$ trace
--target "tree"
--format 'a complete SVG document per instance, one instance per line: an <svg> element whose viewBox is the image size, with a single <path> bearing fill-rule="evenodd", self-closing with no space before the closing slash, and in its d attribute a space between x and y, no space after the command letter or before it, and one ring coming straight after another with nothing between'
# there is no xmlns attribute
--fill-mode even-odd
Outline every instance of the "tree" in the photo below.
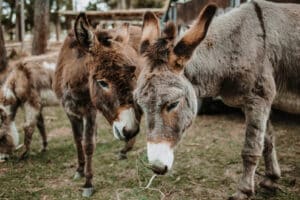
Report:
<svg viewBox="0 0 300 200"><path fill-rule="evenodd" d="M2 28L2 24L0 22L0 72L2 72L5 68L6 70L7 65L7 61L5 44L4 39Z"/></svg>
<svg viewBox="0 0 300 200"><path fill-rule="evenodd" d="M42 54L46 52L48 36L49 32L49 4L50 6L49 0L35 0L34 9L34 27L33 36L32 51L32 55L37 55Z"/></svg>

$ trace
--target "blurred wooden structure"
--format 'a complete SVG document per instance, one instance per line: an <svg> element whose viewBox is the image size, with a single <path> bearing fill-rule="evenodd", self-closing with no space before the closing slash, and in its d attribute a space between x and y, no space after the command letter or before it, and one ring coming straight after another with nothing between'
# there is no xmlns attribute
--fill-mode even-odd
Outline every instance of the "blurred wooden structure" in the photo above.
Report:
<svg viewBox="0 0 300 200"><path fill-rule="evenodd" d="M88 17L91 22L93 22L98 21L96 22L105 21L142 21L144 13L147 11L151 11L153 12L159 17L163 16L163 15L166 11L167 10L171 0L166 0L163 8L150 9L144 8L146 9L133 9L123 10L125 9L120 10L100 11L86 11L85 13ZM58 14L60 16L64 16L66 19L66 21L71 21L75 19L80 12L77 12L68 10L66 11L59 11ZM72 27L67 27L68 30Z"/></svg>
<svg viewBox="0 0 300 200"><path fill-rule="evenodd" d="M207 4L212 3L216 4L219 8L224 9L224 10L229 7L237 7L242 3L246 2L248 0L192 0L185 3L177 3L176 8L177 6L177 16L178 16L176 21L177 25L186 25L191 24L193 20L197 17L200 12Z"/></svg>

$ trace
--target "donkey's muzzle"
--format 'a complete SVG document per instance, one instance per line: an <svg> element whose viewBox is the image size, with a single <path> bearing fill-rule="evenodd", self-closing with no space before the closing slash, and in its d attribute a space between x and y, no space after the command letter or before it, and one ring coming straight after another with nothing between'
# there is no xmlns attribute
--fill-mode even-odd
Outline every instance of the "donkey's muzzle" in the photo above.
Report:
<svg viewBox="0 0 300 200"><path fill-rule="evenodd" d="M114 135L117 139L121 140L125 140L125 137L121 131L115 126L113 127L114 131L113 129L114 133Z"/></svg>
<svg viewBox="0 0 300 200"><path fill-rule="evenodd" d="M136 119L135 111L132 107L121 110L120 112L117 119L113 122L113 128L114 136L118 139L127 141L134 137L139 131L139 120Z"/></svg>
<svg viewBox="0 0 300 200"><path fill-rule="evenodd" d="M140 129L139 130L139 126L133 130L126 130L126 127L124 127L120 130L119 131L119 127L115 126L113 127L114 131L113 129L114 132L114 135L117 139L122 140L128 141L137 135Z"/></svg>
<svg viewBox="0 0 300 200"><path fill-rule="evenodd" d="M172 148L170 143L166 141L166 142L155 143L153 142L147 142L147 155L151 170L155 173L161 175L165 174L170 170L171 170L174 159L174 157L173 148Z"/></svg>
<svg viewBox="0 0 300 200"><path fill-rule="evenodd" d="M162 164L158 162L159 163L155 163L150 166L151 170L156 174L159 175L163 175L167 173L168 172L168 168L167 166Z"/></svg>
<svg viewBox="0 0 300 200"><path fill-rule="evenodd" d="M127 131L125 127L123 130L124 136L125 136L125 140L128 141L134 137L139 133L140 129L140 128L138 125L137 128L134 130Z"/></svg>

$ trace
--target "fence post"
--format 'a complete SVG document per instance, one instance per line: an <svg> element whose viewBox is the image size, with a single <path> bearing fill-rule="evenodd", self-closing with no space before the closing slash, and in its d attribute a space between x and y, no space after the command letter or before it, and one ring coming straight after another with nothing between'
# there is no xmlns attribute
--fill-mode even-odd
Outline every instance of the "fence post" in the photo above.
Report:
<svg viewBox="0 0 300 200"><path fill-rule="evenodd" d="M0 0L0 21L2 18L2 8L3 0Z"/></svg>
<svg viewBox="0 0 300 200"><path fill-rule="evenodd" d="M25 22L24 11L24 0L20 0L20 7L21 13L20 17L21 33L21 51L23 51L24 47L24 41L25 31L25 27L24 20Z"/></svg>
<svg viewBox="0 0 300 200"><path fill-rule="evenodd" d="M239 7L240 6L240 2L242 1L239 0L230 0L230 7Z"/></svg>

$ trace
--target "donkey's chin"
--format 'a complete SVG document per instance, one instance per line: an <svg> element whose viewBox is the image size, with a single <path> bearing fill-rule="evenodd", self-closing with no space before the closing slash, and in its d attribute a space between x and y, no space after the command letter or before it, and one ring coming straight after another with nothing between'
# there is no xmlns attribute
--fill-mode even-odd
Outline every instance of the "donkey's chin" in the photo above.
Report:
<svg viewBox="0 0 300 200"><path fill-rule="evenodd" d="M170 143L166 142L155 143L149 142L147 144L147 152L148 160L151 166L150 168L151 168L154 173L161 175L166 174L172 167L174 159L174 151Z"/></svg>
<svg viewBox="0 0 300 200"><path fill-rule="evenodd" d="M119 114L118 119L113 122L113 131L115 138L119 139L120 140L128 140L135 136L139 130L139 124L137 120L136 121L135 113L133 108L123 109Z"/></svg>

